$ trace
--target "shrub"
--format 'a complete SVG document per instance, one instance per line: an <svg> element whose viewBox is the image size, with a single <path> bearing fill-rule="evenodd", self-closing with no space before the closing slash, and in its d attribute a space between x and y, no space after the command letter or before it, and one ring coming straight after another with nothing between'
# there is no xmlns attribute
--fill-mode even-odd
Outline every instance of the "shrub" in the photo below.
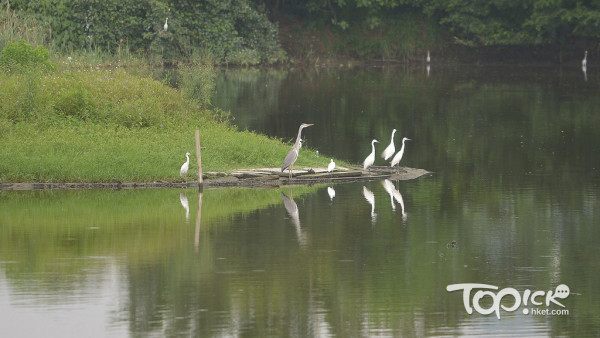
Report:
<svg viewBox="0 0 600 338"><path fill-rule="evenodd" d="M42 46L34 48L24 40L20 40L19 42L8 42L6 46L2 51L0 57L0 68L6 71L11 72L17 70L25 70L36 69L51 70L55 68L55 65L49 62L49 51Z"/></svg>

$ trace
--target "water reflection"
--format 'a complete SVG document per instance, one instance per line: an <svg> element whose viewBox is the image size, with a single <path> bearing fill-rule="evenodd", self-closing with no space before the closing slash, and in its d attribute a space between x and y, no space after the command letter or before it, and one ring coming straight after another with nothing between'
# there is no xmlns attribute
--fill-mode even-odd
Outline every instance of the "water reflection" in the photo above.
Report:
<svg viewBox="0 0 600 338"><path fill-rule="evenodd" d="M187 197L184 193L180 193L180 202L182 206L185 210L186 223L189 222L189 203Z"/></svg>
<svg viewBox="0 0 600 338"><path fill-rule="evenodd" d="M371 221L373 225L375 224L377 219L377 215L375 212L375 197L372 191L370 190L365 186L363 186L363 194L364 198L368 201L371 206Z"/></svg>
<svg viewBox="0 0 600 338"><path fill-rule="evenodd" d="M294 225L296 230L297 239L300 246L304 246L307 244L306 233L302 230L300 222L298 207L295 201L291 198L287 196L281 191L281 197L283 201L284 206ZM290 197L291 195L291 189L290 191Z"/></svg>
<svg viewBox="0 0 600 338"><path fill-rule="evenodd" d="M333 187L328 187L327 190L328 194L330 198L330 201L332 201L335 196L336 193Z"/></svg>
<svg viewBox="0 0 600 338"><path fill-rule="evenodd" d="M394 201L394 197L393 192L394 186L390 179L386 179L382 181L381 182L381 183L385 190L389 195L392 209L393 210L395 211L396 207Z"/></svg>

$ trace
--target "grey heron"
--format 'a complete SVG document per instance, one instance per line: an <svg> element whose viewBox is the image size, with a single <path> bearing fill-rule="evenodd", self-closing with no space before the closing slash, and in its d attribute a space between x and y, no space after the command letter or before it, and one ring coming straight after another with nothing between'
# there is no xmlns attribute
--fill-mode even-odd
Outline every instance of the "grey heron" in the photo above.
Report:
<svg viewBox="0 0 600 338"><path fill-rule="evenodd" d="M181 167L180 172L180 176L185 179L185 175L186 175L189 168L189 156L192 154L188 152L186 152L186 156L187 160L186 161Z"/></svg>
<svg viewBox="0 0 600 338"><path fill-rule="evenodd" d="M403 156L405 148L405 141L410 140L412 140L411 139L404 137L402 141L402 146L399 152L395 155L390 163L390 166L393 167L398 164L401 160Z"/></svg>
<svg viewBox="0 0 600 338"><path fill-rule="evenodd" d="M289 179L293 178L292 177L292 172L291 167L296 161L298 157L299 151L302 145L301 134L303 128L308 127L314 125L312 124L302 123L299 128L297 137L294 145L285 158L285 159L281 168L281 172L284 172L286 168L289 168Z"/></svg>
<svg viewBox="0 0 600 338"><path fill-rule="evenodd" d="M363 167L364 169L368 169L372 166L375 160L375 148L374 143L378 143L380 142L375 139L373 139L371 143L372 147L372 151L363 162ZM370 173L370 168L369 170Z"/></svg>
<svg viewBox="0 0 600 338"><path fill-rule="evenodd" d="M327 171L328 172L332 172L334 170L335 166L335 163L332 158L331 161L328 166Z"/></svg>
<svg viewBox="0 0 600 338"><path fill-rule="evenodd" d="M382 158L384 158L384 160L388 160L390 157L394 155L395 151L394 139L394 135L397 130L395 129L393 129L391 136L391 141L389 146L384 150L382 154Z"/></svg>

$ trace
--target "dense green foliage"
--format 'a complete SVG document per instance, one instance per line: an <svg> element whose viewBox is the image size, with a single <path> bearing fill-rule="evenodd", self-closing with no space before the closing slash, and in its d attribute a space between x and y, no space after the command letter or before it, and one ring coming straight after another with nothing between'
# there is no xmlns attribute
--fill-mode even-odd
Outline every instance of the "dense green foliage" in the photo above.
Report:
<svg viewBox="0 0 600 338"><path fill-rule="evenodd" d="M270 22L263 11L247 0L237 0L226 2L211 0L195 2L185 2L121 0L100 1L42 0L29 1L17 0L11 2L11 6L32 16L39 22L49 25L50 42L58 48L70 50L77 49L99 49L114 53L126 49L148 55L163 62L172 63L181 58L207 57L219 62L247 63L272 62L281 60L284 56L278 44L277 25ZM163 28L168 17L168 30Z"/></svg>
<svg viewBox="0 0 600 338"><path fill-rule="evenodd" d="M56 66L49 62L49 51L42 46L34 48L23 40L18 41L20 42L9 42L4 49L2 49L0 56L0 68L6 72L21 71L30 69L51 70Z"/></svg>

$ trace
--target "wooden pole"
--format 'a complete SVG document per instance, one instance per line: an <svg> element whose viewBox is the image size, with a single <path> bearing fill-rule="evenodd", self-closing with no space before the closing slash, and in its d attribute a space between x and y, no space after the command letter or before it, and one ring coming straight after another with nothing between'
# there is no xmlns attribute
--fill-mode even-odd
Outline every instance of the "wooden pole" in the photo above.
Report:
<svg viewBox="0 0 600 338"><path fill-rule="evenodd" d="M198 173L198 177L199 189L202 190L203 188L202 166L201 157L201 150L200 141L199 130L195 130L195 139L196 149L197 159Z"/></svg>

